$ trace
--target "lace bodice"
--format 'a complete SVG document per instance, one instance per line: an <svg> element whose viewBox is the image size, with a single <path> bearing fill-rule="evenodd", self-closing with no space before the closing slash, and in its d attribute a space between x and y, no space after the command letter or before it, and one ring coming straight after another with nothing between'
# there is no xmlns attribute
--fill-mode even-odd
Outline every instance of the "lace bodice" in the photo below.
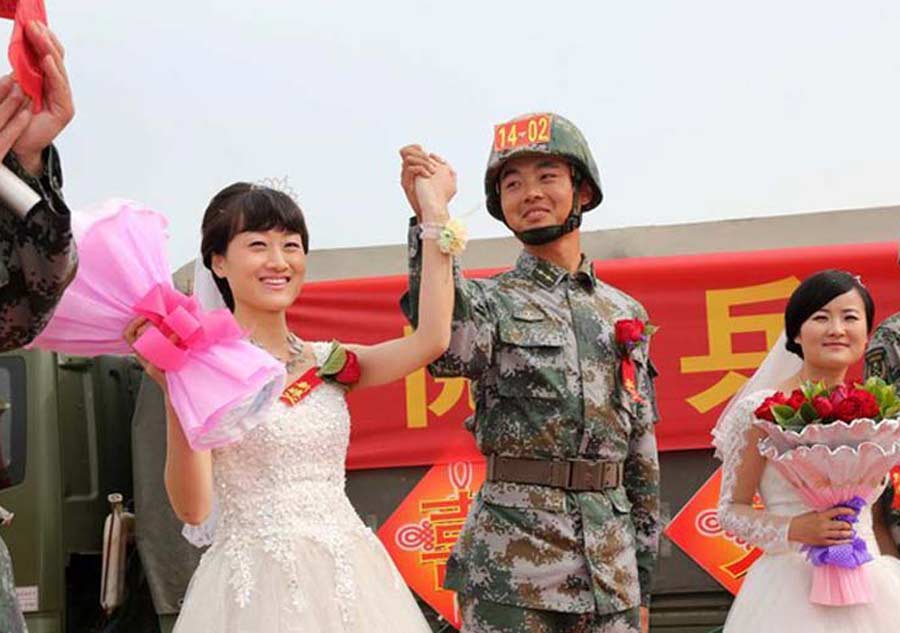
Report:
<svg viewBox="0 0 900 633"><path fill-rule="evenodd" d="M335 562L338 595L342 603L350 603L354 594L353 574L346 554L353 538L375 539L374 534L361 522L345 494L345 459L349 440L350 420L343 387L327 382L317 387L292 408L278 400L267 414L268 418L253 429L239 443L213 451L213 473L218 516L211 550L222 548L229 560L234 597L242 607L252 600L255 583L249 557L263 553L281 565L291 579L294 606L302 609L303 599L297 588L297 574L302 573L293 563L297 541L310 540L328 549ZM323 363L329 349L328 343L313 343L317 364Z"/></svg>
<svg viewBox="0 0 900 633"><path fill-rule="evenodd" d="M748 444L748 434L752 427L753 413L766 397L772 395L772 389L749 394L737 404L720 426L713 432L716 454L723 462L722 482L718 508L720 523L724 529L747 543L757 546L771 554L797 550L801 545L788 541L788 528L792 517L809 512L811 508L804 503L791 486L777 471L771 463L766 464L758 488L765 509L758 509L749 505L735 502L733 498L738 469L745 454L750 451L758 451L757 446ZM859 523L855 526L858 534L867 541L870 553L878 551L872 528L871 510L867 507L860 513Z"/></svg>

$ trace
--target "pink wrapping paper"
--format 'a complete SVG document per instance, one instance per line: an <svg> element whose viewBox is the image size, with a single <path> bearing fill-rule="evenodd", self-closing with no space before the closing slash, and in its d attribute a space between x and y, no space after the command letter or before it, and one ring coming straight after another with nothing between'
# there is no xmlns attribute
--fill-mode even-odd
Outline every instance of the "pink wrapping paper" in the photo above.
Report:
<svg viewBox="0 0 900 633"><path fill-rule="evenodd" d="M817 511L824 511L858 495L869 504L876 499L886 474L900 459L900 421L891 419L878 422L860 418L850 423L840 422L824 425L810 424L800 432L786 430L771 422L758 420L754 423L768 434L759 444L760 452L796 490L806 504ZM850 569L826 565L814 567L810 599L813 603L832 606L871 603L872 591L865 565Z"/></svg>
<svg viewBox="0 0 900 633"><path fill-rule="evenodd" d="M134 345L157 366L165 368L169 399L194 450L220 447L237 441L260 421L262 414L280 394L285 380L284 366L270 355L248 342L228 310L203 312L192 297L185 296L173 288L165 255L167 221L161 214L129 201L110 201L89 213L72 218L79 255L79 270L45 330L35 340L31 346L74 355L129 354L133 352L123 337L124 328L137 316L147 316L153 324Z"/></svg>

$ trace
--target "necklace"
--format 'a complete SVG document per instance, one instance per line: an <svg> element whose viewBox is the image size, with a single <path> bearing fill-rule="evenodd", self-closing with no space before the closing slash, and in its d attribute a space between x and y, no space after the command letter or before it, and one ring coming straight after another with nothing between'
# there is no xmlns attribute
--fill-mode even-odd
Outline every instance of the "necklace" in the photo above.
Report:
<svg viewBox="0 0 900 633"><path fill-rule="evenodd" d="M287 334L286 340L288 347L288 355L287 359L281 357L275 354L251 337L249 342L266 351L278 360L284 364L286 372L289 376L293 374L297 366L303 361L304 355L304 346L302 340L291 332Z"/></svg>
<svg viewBox="0 0 900 633"><path fill-rule="evenodd" d="M297 366L300 364L304 356L304 346L302 341L292 333L288 333L287 340L289 348L289 358L285 363L286 371L288 375L292 375Z"/></svg>

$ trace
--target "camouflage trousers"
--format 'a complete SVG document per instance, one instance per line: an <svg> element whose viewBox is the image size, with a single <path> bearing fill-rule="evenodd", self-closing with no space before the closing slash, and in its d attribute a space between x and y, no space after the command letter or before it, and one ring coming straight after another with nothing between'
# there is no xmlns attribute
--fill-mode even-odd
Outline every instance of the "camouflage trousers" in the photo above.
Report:
<svg viewBox="0 0 900 633"><path fill-rule="evenodd" d="M458 594L462 621L461 633L640 633L640 607L635 607L625 611L600 615L593 613L580 614L531 609L492 602Z"/></svg>

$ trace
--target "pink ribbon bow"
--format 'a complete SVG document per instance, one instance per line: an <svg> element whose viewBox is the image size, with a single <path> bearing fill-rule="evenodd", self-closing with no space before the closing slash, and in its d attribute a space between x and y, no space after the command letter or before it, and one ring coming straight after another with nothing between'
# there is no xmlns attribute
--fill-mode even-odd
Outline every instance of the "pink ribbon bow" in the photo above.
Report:
<svg viewBox="0 0 900 633"><path fill-rule="evenodd" d="M146 317L152 324L134 343L134 349L155 366L164 371L177 371L186 363L191 351L204 349L217 342L242 338L243 333L231 313L225 309L202 312L195 298L187 296L165 284L157 284L133 307L138 315Z"/></svg>

